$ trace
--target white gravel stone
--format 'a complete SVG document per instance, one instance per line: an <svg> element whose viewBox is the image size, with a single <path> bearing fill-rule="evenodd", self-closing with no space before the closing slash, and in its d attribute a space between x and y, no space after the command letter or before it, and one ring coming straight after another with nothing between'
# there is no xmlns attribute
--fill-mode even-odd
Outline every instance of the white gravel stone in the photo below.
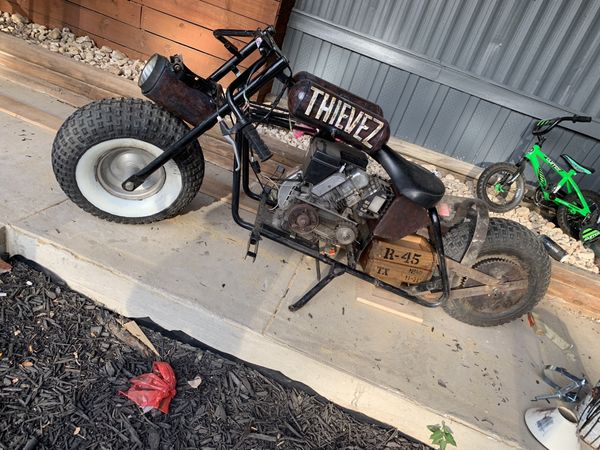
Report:
<svg viewBox="0 0 600 450"><path fill-rule="evenodd" d="M57 40L61 39L62 35L62 31L57 28L55 28L49 33L48 34L48 38L53 40Z"/></svg>
<svg viewBox="0 0 600 450"><path fill-rule="evenodd" d="M145 63L144 61L134 60L129 59L124 53L106 46L98 48L89 36L77 36L67 27L48 30L46 26L32 23L25 17L19 14L12 14L0 11L0 31L5 32L24 39L56 53L64 54L78 61L82 61L88 64L99 67L110 72L136 81Z"/></svg>
<svg viewBox="0 0 600 450"><path fill-rule="evenodd" d="M112 54L111 55L112 59L117 60L126 60L128 59L126 55L122 52L118 50L113 50Z"/></svg>
<svg viewBox="0 0 600 450"><path fill-rule="evenodd" d="M30 21L28 19L21 15L17 13L14 13L10 18L12 22L12 23L20 25L26 24Z"/></svg>

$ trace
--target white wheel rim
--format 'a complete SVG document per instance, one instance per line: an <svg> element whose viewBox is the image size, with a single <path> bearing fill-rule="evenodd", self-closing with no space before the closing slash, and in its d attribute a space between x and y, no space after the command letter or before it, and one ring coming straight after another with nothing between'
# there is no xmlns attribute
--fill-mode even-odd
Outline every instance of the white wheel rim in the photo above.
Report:
<svg viewBox="0 0 600 450"><path fill-rule="evenodd" d="M160 155L162 151L159 147L141 140L130 138L121 138L104 141L89 148L80 158L76 167L76 183L83 196L95 207L107 213L118 216L131 218L152 216L163 211L171 206L179 196L182 190L182 177L179 169L174 161L170 160L145 183L132 193L123 190L116 181L118 177L123 177L123 181L142 167L150 160Z"/></svg>

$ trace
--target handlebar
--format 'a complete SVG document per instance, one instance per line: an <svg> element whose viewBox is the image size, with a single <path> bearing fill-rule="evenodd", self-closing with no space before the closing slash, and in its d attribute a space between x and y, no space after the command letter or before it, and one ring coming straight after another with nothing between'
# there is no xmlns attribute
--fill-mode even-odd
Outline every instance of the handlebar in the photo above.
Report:
<svg viewBox="0 0 600 450"><path fill-rule="evenodd" d="M578 122L591 122L592 118L589 116L574 115L572 116L567 116L559 117L551 119L546 119L540 120L536 122L532 130L532 134L539 136L547 133L561 122L565 121Z"/></svg>
<svg viewBox="0 0 600 450"><path fill-rule="evenodd" d="M239 88L250 95L252 91L250 85L262 85L282 73L285 67L289 67L288 62L275 42L273 38L276 29L270 26L265 29L247 30L218 29L213 32L214 36L223 43L234 56L210 77L220 78L229 70L233 70L236 74L236 79L230 83L225 93L225 99L237 121L237 125L262 163L272 157L272 153L260 136L252 122L252 117L241 109L237 103L235 93ZM261 53L261 57L240 73L236 65L257 50ZM227 37L253 37L252 41L248 42L242 49L238 49ZM263 72L258 71L264 67L269 65ZM270 57L276 55L275 61Z"/></svg>
<svg viewBox="0 0 600 450"><path fill-rule="evenodd" d="M235 56L239 55L239 49L226 37L251 37L255 39L261 38L268 43L271 49L278 48L272 39L275 32L275 29L271 26L269 26L263 30L259 29L255 30L220 29L213 30L213 34L215 38L222 42L226 49Z"/></svg>
<svg viewBox="0 0 600 450"><path fill-rule="evenodd" d="M273 154L258 133L255 127L250 123L245 126L241 130L244 135L256 152L261 162L263 162L271 158Z"/></svg>
<svg viewBox="0 0 600 450"><path fill-rule="evenodd" d="M575 115L570 118L572 121L573 122L591 122L592 118L589 116L583 116Z"/></svg>

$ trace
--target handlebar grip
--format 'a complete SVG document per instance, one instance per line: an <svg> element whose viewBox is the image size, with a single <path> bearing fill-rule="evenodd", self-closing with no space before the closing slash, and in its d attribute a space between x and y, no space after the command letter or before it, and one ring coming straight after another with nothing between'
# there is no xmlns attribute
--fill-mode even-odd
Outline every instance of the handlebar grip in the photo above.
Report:
<svg viewBox="0 0 600 450"><path fill-rule="evenodd" d="M591 122L592 118L589 116L585 116L575 115L570 119L574 122Z"/></svg>
<svg viewBox="0 0 600 450"><path fill-rule="evenodd" d="M261 162L263 162L271 158L273 154L267 146L259 135L256 129L252 124L248 124L241 130L242 132L256 152Z"/></svg>

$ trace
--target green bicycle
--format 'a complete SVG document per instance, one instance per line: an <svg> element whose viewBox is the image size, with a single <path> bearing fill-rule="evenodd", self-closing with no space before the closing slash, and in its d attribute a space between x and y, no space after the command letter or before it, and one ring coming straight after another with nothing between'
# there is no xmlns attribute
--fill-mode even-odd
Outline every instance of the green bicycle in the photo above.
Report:
<svg viewBox="0 0 600 450"><path fill-rule="evenodd" d="M537 140L515 165L504 162L493 164L483 171L477 182L477 196L486 203L492 212L506 212L517 207L525 195L525 182L523 174L528 160L537 176L538 186L533 197L536 204L551 204L556 207L556 216L558 224L565 233L584 242L591 242L600 237L600 224L598 216L600 209L600 195L592 191L580 189L573 177L577 174L592 175L595 169L584 166L566 153L561 155L571 170L566 171L559 166L542 151L545 135L562 121L583 122L590 122L592 117L575 115L537 121L531 132ZM559 175L560 181L554 185L550 185L541 167L542 163L547 165Z"/></svg>

